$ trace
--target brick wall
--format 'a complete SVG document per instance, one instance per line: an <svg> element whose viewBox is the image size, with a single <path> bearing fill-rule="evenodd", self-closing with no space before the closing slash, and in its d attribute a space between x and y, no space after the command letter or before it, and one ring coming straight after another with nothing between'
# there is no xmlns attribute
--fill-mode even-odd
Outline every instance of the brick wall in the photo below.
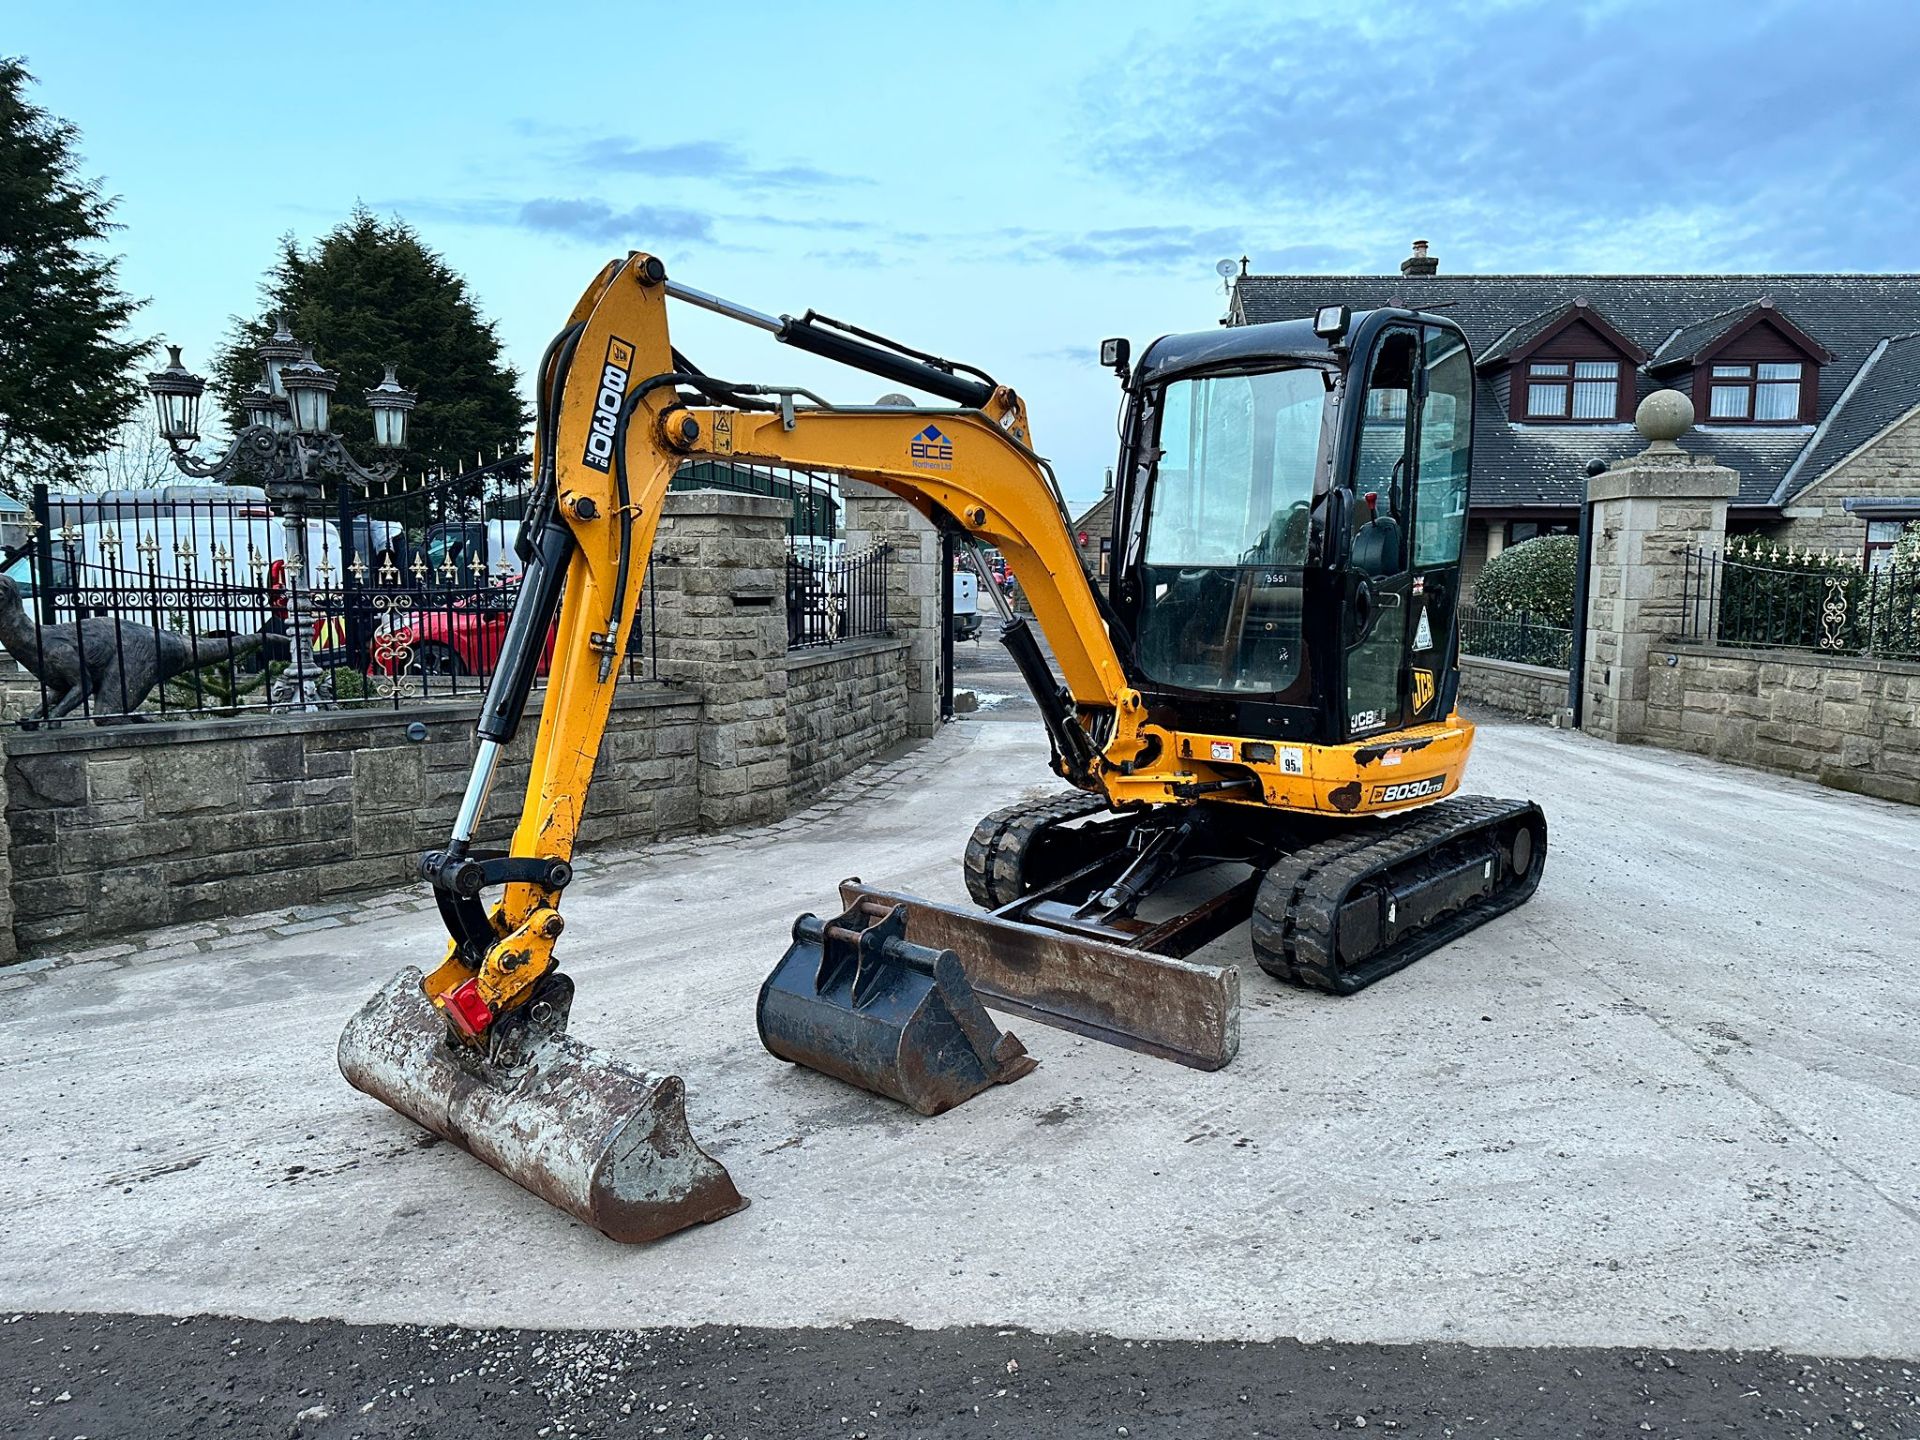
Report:
<svg viewBox="0 0 1920 1440"><path fill-rule="evenodd" d="M1461 656L1459 698L1470 704L1535 721L1549 721L1557 724L1571 722L1568 702L1569 680L1568 671L1475 656Z"/></svg>
<svg viewBox="0 0 1920 1440"><path fill-rule="evenodd" d="M787 731L789 796L795 809L809 804L825 786L900 740L908 696L905 663L909 642L896 639L872 639L821 650L791 652L787 657Z"/></svg>
<svg viewBox="0 0 1920 1440"><path fill-rule="evenodd" d="M1910 803L1920 803L1920 665L1782 651L1765 652L1669 645L1653 653L1643 738L1657 744L1810 779L1835 788Z"/></svg>

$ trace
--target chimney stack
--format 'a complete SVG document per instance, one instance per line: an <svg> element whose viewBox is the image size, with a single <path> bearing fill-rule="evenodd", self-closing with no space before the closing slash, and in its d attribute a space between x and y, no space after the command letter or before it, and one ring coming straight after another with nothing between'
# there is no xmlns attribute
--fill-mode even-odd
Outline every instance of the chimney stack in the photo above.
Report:
<svg viewBox="0 0 1920 1440"><path fill-rule="evenodd" d="M1429 242L1424 239L1418 239L1412 242L1412 254L1400 263L1400 272L1406 277L1428 277L1437 273L1438 265L1437 258L1429 256Z"/></svg>

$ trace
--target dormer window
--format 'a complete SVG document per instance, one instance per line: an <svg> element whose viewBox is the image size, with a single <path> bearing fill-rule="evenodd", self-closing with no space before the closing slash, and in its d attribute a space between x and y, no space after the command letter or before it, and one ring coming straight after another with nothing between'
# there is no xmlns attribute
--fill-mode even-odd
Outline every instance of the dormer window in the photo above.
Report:
<svg viewBox="0 0 1920 1440"><path fill-rule="evenodd" d="M1525 418L1530 420L1609 421L1616 419L1619 408L1620 365L1619 360L1597 360L1531 361L1528 366Z"/></svg>
<svg viewBox="0 0 1920 1440"><path fill-rule="evenodd" d="M1747 421L1762 423L1796 423L1802 418L1802 362L1754 362L1746 363L1715 362L1710 368L1710 397L1707 416L1712 420Z"/></svg>
<svg viewBox="0 0 1920 1440"><path fill-rule="evenodd" d="M1818 416L1819 372L1835 355L1764 297L1753 303L1698 320L1675 330L1659 348L1646 369L1657 382L1679 384L1689 373L1696 417L1703 423L1723 425L1812 424Z"/></svg>
<svg viewBox="0 0 1920 1440"><path fill-rule="evenodd" d="M1476 362L1482 374L1506 373L1509 420L1536 424L1587 425L1614 423L1630 419L1636 398L1635 367L1647 359L1647 352L1580 297L1521 322L1494 341Z"/></svg>

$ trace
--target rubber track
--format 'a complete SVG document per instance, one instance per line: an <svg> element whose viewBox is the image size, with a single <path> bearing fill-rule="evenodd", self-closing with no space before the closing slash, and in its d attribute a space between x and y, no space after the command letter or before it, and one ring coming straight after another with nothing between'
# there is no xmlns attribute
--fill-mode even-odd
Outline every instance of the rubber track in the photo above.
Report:
<svg viewBox="0 0 1920 1440"><path fill-rule="evenodd" d="M1426 948L1415 948L1404 960L1357 984L1341 973L1336 951L1338 907L1354 885L1369 873L1391 868L1486 824L1524 813L1526 803L1487 796L1459 796L1389 823L1311 845L1273 864L1259 888L1251 923L1253 950L1263 969L1278 979L1336 994L1349 994L1420 957L1445 940L1522 902L1538 885L1538 866L1530 884L1524 880L1501 889L1477 906L1448 919L1471 918L1471 925L1453 925Z"/></svg>
<svg viewBox="0 0 1920 1440"><path fill-rule="evenodd" d="M1044 829L1107 810L1103 796L1077 791L1072 791L1043 800L1024 802L993 812L977 824L965 849L963 865L968 892L976 904L991 910L1012 902L1025 893L1022 870L1024 857L1034 837Z"/></svg>

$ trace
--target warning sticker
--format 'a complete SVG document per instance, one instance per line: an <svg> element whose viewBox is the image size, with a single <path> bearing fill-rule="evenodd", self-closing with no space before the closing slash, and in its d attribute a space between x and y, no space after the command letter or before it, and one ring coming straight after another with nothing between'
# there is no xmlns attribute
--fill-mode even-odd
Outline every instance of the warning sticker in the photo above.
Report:
<svg viewBox="0 0 1920 1440"><path fill-rule="evenodd" d="M1213 760L1220 761L1232 761L1234 754L1233 746L1230 742L1222 741L1212 741L1210 747L1210 755Z"/></svg>
<svg viewBox="0 0 1920 1440"><path fill-rule="evenodd" d="M1432 649L1434 644L1432 632L1426 607L1423 604L1420 609L1413 649L1422 651Z"/></svg>
<svg viewBox="0 0 1920 1440"><path fill-rule="evenodd" d="M728 454L733 453L732 417L723 412L714 416L713 433L713 450L719 454Z"/></svg>

